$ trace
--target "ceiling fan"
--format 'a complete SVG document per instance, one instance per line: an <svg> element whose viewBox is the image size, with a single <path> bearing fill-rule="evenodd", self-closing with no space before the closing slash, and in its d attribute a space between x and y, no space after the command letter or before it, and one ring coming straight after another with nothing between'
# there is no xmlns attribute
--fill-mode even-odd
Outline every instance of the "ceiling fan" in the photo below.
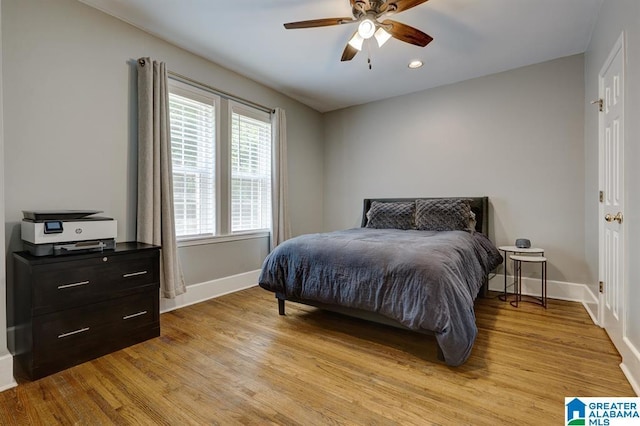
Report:
<svg viewBox="0 0 640 426"><path fill-rule="evenodd" d="M342 54L341 61L350 61L362 49L364 41L374 37L380 47L392 37L411 44L423 47L432 41L432 37L415 28L399 22L385 18L412 8L426 2L428 0L350 0L353 17L326 18L294 22L284 24L285 29L298 29L358 23L358 28L347 44Z"/></svg>

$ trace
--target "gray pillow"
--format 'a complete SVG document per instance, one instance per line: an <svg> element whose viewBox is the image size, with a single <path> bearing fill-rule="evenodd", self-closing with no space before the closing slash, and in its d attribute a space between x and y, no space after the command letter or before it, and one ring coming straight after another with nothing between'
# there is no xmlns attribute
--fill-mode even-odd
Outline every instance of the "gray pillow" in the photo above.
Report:
<svg viewBox="0 0 640 426"><path fill-rule="evenodd" d="M415 229L415 210L416 206L414 202L381 202L373 201L367 215L367 228L386 229L400 229L402 230Z"/></svg>
<svg viewBox="0 0 640 426"><path fill-rule="evenodd" d="M444 231L460 230L471 231L470 222L472 217L472 213L469 200L463 199L429 199L425 200L416 200L416 228L419 230Z"/></svg>

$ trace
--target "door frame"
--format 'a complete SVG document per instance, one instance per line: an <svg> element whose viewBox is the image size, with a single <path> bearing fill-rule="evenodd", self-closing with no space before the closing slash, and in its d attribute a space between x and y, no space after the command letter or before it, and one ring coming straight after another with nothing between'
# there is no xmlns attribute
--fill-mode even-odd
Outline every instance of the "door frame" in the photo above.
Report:
<svg viewBox="0 0 640 426"><path fill-rule="evenodd" d="M622 56L622 90L624 95L623 100L623 116L626 122L626 94L625 90L626 82L626 69L625 35L623 30L613 46L598 75L598 98L604 101L604 75L619 52ZM624 264L622 280L621 299L622 312L620 316L622 335L622 340L626 335L626 320L628 309L628 303L626 295L628 286L628 271L629 267L628 256L628 232L625 225L622 229L623 241L623 260ZM604 212L604 202L598 202L598 225L598 280L603 282L604 260L604 224L603 220ZM604 190L604 114L598 113L598 185L600 191ZM622 129L623 145L623 172L622 177L625 181L623 195L625 210L627 205L627 187L626 182L627 158L626 123L623 123ZM604 328L605 302L604 292L598 292L598 324Z"/></svg>

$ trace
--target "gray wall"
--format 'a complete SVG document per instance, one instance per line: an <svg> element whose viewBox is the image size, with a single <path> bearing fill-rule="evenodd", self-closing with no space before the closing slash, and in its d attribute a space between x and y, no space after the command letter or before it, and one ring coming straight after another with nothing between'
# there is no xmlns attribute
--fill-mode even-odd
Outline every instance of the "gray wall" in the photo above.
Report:
<svg viewBox="0 0 640 426"><path fill-rule="evenodd" d="M624 216L627 229L627 290L625 295L626 311L626 334L630 341L636 348L640 348L640 284L640 264L637 260L640 256L640 170L638 166L640 157L640 4L637 0L604 0L585 59L586 100L598 99L598 75L621 32L625 32L626 55L625 84L625 179L626 191ZM593 275L598 273L598 228L599 224L597 194L598 188L598 111L587 103L585 107L585 237L585 254Z"/></svg>
<svg viewBox="0 0 640 426"><path fill-rule="evenodd" d="M292 203L291 220L294 234L318 231L322 229L322 118L321 114L283 95L137 29L75 0L4 0L2 7L4 105L5 139L5 209L7 254L20 248L19 225L22 209L88 208L101 210L118 220L118 241L135 240L136 183L136 75L133 60L144 55L165 61L170 70L262 105L284 107L287 113L289 144L290 196L292 200L306 199L305 203ZM268 237L179 248L187 285L258 269L268 250Z"/></svg>
<svg viewBox="0 0 640 426"><path fill-rule="evenodd" d="M7 346L6 323L6 315L4 315L6 303L6 280L5 263L1 260L5 258L5 249L4 245L0 245L0 389L8 384L3 376L3 362L1 361L8 353ZM0 85L0 223L4 223L4 186L5 182L4 175L4 136L3 125L3 91L1 83ZM2 43L2 27L1 23L2 15L1 11L2 7L2 0L0 0L0 47ZM4 228L0 228L0 241L4 241ZM2 55L0 55L0 80L2 77Z"/></svg>
<svg viewBox="0 0 640 426"><path fill-rule="evenodd" d="M499 245L512 245L517 237L530 238L534 246L544 247L550 260L549 279L583 284L594 279L587 271L584 256L584 98L583 55L577 55L425 91L332 112L325 115L325 181L324 226L327 231L360 225L362 199L368 197L437 196L489 196L492 206L491 237Z"/></svg>

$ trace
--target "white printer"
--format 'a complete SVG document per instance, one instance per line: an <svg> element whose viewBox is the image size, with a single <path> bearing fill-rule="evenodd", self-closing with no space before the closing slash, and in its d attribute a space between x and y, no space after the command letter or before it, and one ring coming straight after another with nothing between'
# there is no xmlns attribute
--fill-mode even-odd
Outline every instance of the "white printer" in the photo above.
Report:
<svg viewBox="0 0 640 426"><path fill-rule="evenodd" d="M23 211L23 218L21 226L21 236L25 249L35 256L58 255L96 251L115 248L115 239L117 235L117 221L111 218L92 216L103 211L89 210L39 210L37 211Z"/></svg>

